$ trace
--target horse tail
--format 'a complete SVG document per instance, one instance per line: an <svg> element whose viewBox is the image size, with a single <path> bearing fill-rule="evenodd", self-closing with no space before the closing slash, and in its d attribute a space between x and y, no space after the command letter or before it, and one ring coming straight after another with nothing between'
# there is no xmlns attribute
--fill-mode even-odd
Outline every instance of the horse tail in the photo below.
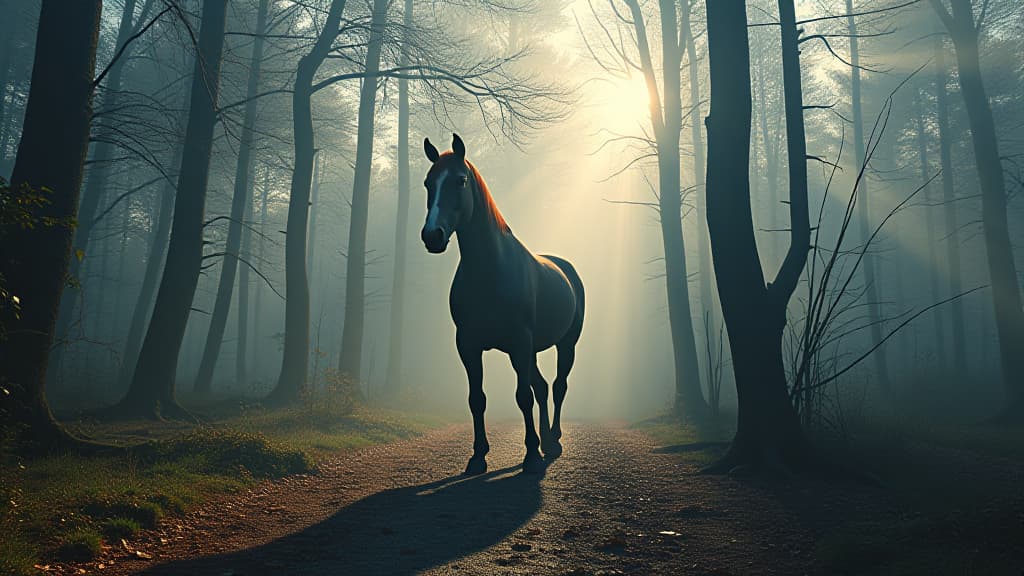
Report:
<svg viewBox="0 0 1024 576"><path fill-rule="evenodd" d="M570 341L574 344L579 338L581 333L584 319L585 305L585 293L582 281L578 273L572 264L568 261L558 256L546 255L543 256L559 267L568 280L573 290L576 302L574 319L572 324L564 339Z"/></svg>

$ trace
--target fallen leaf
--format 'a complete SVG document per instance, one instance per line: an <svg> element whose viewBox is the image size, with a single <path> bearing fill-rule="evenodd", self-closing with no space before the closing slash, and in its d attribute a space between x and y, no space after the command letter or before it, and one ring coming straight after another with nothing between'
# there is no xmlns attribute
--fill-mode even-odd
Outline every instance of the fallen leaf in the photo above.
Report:
<svg viewBox="0 0 1024 576"><path fill-rule="evenodd" d="M153 559L153 555L140 550L136 550L135 553L136 557L147 560L152 559Z"/></svg>

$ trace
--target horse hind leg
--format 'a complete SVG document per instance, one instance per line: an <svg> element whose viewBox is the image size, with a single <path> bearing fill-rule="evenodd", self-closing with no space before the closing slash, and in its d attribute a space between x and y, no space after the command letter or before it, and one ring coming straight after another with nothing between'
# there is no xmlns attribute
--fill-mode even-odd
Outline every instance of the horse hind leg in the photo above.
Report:
<svg viewBox="0 0 1024 576"><path fill-rule="evenodd" d="M542 452L547 456L552 449L552 442L548 406L549 387L538 367L535 367L531 381L531 385L533 390L536 402L539 408L539 427Z"/></svg>
<svg viewBox="0 0 1024 576"><path fill-rule="evenodd" d="M560 422L562 406L567 392L567 379L575 361L575 340L569 340L559 344L557 348L557 375L552 387L554 403L554 411L550 435L550 443L554 453L561 453L561 446L559 441L562 435ZM549 454L547 449L544 454Z"/></svg>

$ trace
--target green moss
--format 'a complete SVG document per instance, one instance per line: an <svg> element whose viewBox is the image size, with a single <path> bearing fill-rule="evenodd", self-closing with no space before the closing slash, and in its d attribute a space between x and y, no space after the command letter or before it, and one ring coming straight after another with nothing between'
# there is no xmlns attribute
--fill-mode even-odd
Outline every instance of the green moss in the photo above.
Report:
<svg viewBox="0 0 1024 576"><path fill-rule="evenodd" d="M58 548L57 553L59 558L66 561L85 561L93 559L100 553L101 549L102 539L99 533L92 529L88 528L80 528L70 532L64 536Z"/></svg>

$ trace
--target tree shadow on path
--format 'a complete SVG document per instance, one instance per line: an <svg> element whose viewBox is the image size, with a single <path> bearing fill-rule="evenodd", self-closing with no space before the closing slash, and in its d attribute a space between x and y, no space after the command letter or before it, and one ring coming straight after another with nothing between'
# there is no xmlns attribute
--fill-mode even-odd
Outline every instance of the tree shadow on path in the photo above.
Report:
<svg viewBox="0 0 1024 576"><path fill-rule="evenodd" d="M541 507L540 475L522 475L515 466L471 478L455 476L431 483L382 491L350 504L319 523L259 546L230 553L172 562L153 567L142 573L152 575L188 574L200 576L208 574L242 576L265 574L388 574L395 575L412 574L451 562L490 547L503 540L533 517Z"/></svg>

